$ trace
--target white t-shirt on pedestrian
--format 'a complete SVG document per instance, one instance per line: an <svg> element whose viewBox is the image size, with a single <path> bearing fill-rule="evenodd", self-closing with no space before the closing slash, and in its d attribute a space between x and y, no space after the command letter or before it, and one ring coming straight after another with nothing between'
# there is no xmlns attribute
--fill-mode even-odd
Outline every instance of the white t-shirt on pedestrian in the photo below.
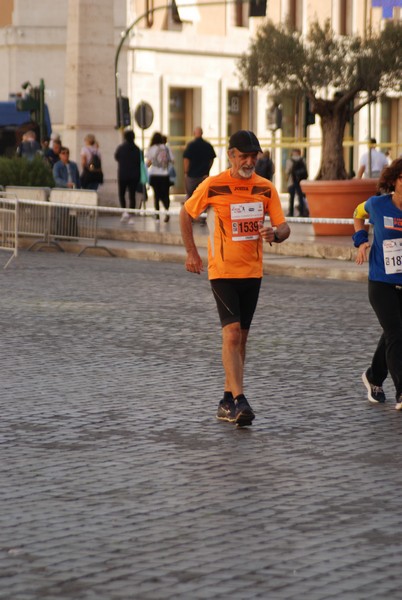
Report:
<svg viewBox="0 0 402 600"><path fill-rule="evenodd" d="M383 153L378 151L374 148L371 148L371 178L378 178L380 175L383 168L388 166L387 157ZM368 164L369 160L369 156L368 151L361 156L360 166L365 166L364 175L366 178L370 177Z"/></svg>

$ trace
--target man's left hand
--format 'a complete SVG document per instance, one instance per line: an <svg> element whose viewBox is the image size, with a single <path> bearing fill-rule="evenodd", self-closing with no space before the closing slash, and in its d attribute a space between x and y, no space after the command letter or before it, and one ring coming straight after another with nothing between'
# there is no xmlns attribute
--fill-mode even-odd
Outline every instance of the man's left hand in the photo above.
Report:
<svg viewBox="0 0 402 600"><path fill-rule="evenodd" d="M260 223L259 230L260 235L264 241L271 243L275 241L275 232L273 228L269 226L265 226Z"/></svg>

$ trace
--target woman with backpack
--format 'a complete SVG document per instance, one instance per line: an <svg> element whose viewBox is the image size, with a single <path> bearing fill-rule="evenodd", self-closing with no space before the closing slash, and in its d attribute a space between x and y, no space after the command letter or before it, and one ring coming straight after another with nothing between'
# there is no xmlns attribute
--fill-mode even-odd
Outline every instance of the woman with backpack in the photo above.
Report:
<svg viewBox="0 0 402 600"><path fill-rule="evenodd" d="M84 145L80 151L82 172L80 176L81 182L81 187L84 189L98 190L99 185L103 183L103 175L101 161L101 156L96 138L93 134L87 134L84 139Z"/></svg>
<svg viewBox="0 0 402 600"><path fill-rule="evenodd" d="M170 218L168 212L170 204L169 189L170 185L169 169L175 160L169 147L164 143L164 139L161 133L155 132L152 137L150 146L146 153L146 164L149 169L149 185L152 187L154 194L155 209L157 212L154 218L159 219L159 206L161 201L166 211L164 221L168 222Z"/></svg>

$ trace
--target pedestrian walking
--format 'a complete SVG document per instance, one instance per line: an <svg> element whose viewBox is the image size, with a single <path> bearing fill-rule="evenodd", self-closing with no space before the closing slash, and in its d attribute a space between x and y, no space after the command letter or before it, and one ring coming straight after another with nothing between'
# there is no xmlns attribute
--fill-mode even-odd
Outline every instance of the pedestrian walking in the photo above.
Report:
<svg viewBox="0 0 402 600"><path fill-rule="evenodd" d="M131 130L124 131L124 142L117 147L115 151L114 157L118 164L118 193L120 206L124 211L121 218L122 222L128 221L134 223L134 217L129 214L126 209L126 200L125 196L127 189L129 196L129 209L136 209L136 191L140 181L141 150L135 143L135 133Z"/></svg>
<svg viewBox="0 0 402 600"><path fill-rule="evenodd" d="M214 160L216 156L215 150L211 144L203 138L203 129L198 125L194 130L194 139L186 145L183 155L183 162L185 181L186 200L190 197L199 184L208 176Z"/></svg>
<svg viewBox="0 0 402 600"><path fill-rule="evenodd" d="M98 142L93 134L87 134L84 139L84 145L81 149L80 155L81 159L81 166L82 170L80 178L81 178L81 185L83 189L97 190L100 184L102 184L104 179L101 160L101 155Z"/></svg>
<svg viewBox="0 0 402 600"><path fill-rule="evenodd" d="M306 200L301 188L300 183L303 180L308 178L308 173L306 164L301 154L301 149L292 149L291 158L287 160L285 170L288 180L289 205L288 216L294 216L294 202L296 194L298 198L298 204L299 216L304 217L309 216L309 213Z"/></svg>
<svg viewBox="0 0 402 600"><path fill-rule="evenodd" d="M363 264L367 259L367 253L370 248L369 257L368 296L371 305L383 330L369 368L362 375L363 382L367 389L369 402L383 404L386 400L383 384L389 372L394 383L396 394L396 410L402 410L402 158L395 160L383 170L378 183L378 189L385 193L378 196L373 196L357 207L354 213L354 222L355 232L353 236L354 244L358 249L356 264ZM374 228L374 236L371 248L368 239L368 232L363 226L367 217Z"/></svg>
<svg viewBox="0 0 402 600"><path fill-rule="evenodd" d="M154 193L155 210L157 211L155 218L159 220L159 210L161 201L166 211L164 221L168 222L170 217L169 214L170 199L169 194L170 180L169 171L171 166L174 162L174 157L169 147L164 142L164 138L161 133L155 132L152 137L150 146L146 153L146 164L149 169L149 184L152 188Z"/></svg>
<svg viewBox="0 0 402 600"><path fill-rule="evenodd" d="M284 218L278 193L272 183L255 174L255 165L261 148L256 135L252 131L240 130L232 135L229 142L228 157L231 167L218 175L209 177L201 182L191 197L183 205L180 215L180 222L183 241L187 251L186 268L189 272L200 274L203 270L203 264L194 240L192 221L204 211L208 211L208 225L210 232L208 243L208 274L213 294L215 298L222 328L222 360L225 373L224 395L218 406L217 418L244 426L251 425L255 415L244 393L243 380L247 338L258 299L262 275L262 241L281 243L290 235L290 229ZM264 216L269 214L271 226L264 226Z"/></svg>
<svg viewBox="0 0 402 600"><path fill-rule="evenodd" d="M269 150L265 150L259 158L258 158L255 169L256 174L261 176L271 181L275 172L275 166L272 160L271 155Z"/></svg>

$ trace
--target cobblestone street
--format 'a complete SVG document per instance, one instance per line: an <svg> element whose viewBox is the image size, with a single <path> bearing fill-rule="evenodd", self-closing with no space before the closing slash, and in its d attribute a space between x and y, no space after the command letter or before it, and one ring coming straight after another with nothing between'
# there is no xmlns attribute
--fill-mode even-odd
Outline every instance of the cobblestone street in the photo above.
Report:
<svg viewBox="0 0 402 600"><path fill-rule="evenodd" d="M6 600L245 600L259 598L266 600L400 600L402 592L402 514L399 492L402 487L401 415L394 410L393 386L389 380L384 387L389 401L382 407L369 405L361 378L378 340L380 329L368 301L366 283L265 277L249 340L245 392L257 415L252 428L239 429L214 419L223 388L218 316L206 276L188 275L183 265L52 253L24 253L0 274L1 294L1 420L0 424L1 474L0 598Z"/></svg>

